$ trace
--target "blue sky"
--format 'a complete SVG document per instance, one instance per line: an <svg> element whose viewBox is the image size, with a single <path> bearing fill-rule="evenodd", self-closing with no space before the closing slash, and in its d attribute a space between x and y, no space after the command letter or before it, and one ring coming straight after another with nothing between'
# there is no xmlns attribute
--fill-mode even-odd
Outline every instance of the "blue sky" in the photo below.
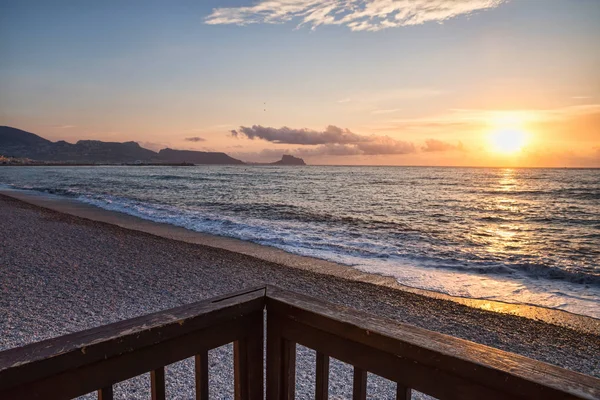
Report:
<svg viewBox="0 0 600 400"><path fill-rule="evenodd" d="M600 124L600 51L597 44L600 33L600 0L479 0L473 1L423 0L395 3L389 0L351 1L358 11L322 9L336 3L314 0L276 0L267 4L263 1L0 1L0 123L26 129L54 140L91 138L116 141L135 140L152 148L169 147L224 151L255 160L271 159L285 150L319 163L486 165L490 164L543 165L556 158L574 165L599 165ZM365 151L355 143L317 140L317 146L255 133L284 127L322 137L330 124L366 138L359 141L378 144ZM501 154L489 146L489 135L499 130L527 136L527 145L510 154ZM232 136L229 131L255 126L254 134ZM435 151L425 151L428 139L446 144ZM393 7L383 18L368 7ZM202 137L204 141L188 142L189 137ZM312 23L305 19L312 12Z"/></svg>

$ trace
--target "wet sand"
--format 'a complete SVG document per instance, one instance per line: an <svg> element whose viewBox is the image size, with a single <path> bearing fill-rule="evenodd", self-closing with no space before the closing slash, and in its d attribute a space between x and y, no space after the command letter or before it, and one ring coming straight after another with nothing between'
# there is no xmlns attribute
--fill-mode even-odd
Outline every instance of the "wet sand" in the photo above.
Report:
<svg viewBox="0 0 600 400"><path fill-rule="evenodd" d="M122 214L109 212L78 203L41 197L25 200L66 212L59 212L0 195L0 350L208 298L247 287L271 284L396 320L512 352L600 378L600 329L597 320L558 311L492 302L453 298L407 289L391 279L362 273L347 267L235 240L194 233L181 228L158 224ZM211 379L216 386L227 386L231 372L221 361L230 355L230 348L211 354ZM349 385L350 370L345 364L332 363L332 392L342 398ZM299 377L310 377L314 355L305 351L298 356ZM382 380L369 378L369 390L378 398L386 398L392 387ZM145 380L141 378L121 385L121 398L136 397ZM173 373L167 382L170 392L185 395L189 381L178 380ZM311 393L311 382L308 378L298 388L298 398L304 398ZM231 390L225 387L215 395L226 399ZM189 362L173 367L172 371L189 368Z"/></svg>

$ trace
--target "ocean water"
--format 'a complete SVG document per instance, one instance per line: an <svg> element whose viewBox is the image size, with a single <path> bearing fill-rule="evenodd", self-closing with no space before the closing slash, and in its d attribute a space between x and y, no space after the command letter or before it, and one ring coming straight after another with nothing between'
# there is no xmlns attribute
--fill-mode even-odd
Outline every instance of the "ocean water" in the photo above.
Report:
<svg viewBox="0 0 600 400"><path fill-rule="evenodd" d="M34 191L73 198L105 209L118 211L150 220L181 226L196 231L232 237L349 265L363 271L395 277L402 284L459 296L544 306L600 318L600 170L394 167L344 167L199 166L191 167L0 167L0 187Z"/></svg>

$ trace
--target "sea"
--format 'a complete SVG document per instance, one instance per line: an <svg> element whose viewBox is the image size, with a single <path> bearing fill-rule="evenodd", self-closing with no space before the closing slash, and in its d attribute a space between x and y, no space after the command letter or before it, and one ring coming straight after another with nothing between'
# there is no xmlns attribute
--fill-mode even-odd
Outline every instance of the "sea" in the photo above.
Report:
<svg viewBox="0 0 600 400"><path fill-rule="evenodd" d="M281 249L291 253L314 257L344 264L365 272L393 277L401 284L456 296L535 305L600 318L600 170L585 169L451 168L421 167L314 166L245 166L165 166L25 167L0 167L0 188L41 192L45 195L66 197L102 208L210 234L235 238Z"/></svg>

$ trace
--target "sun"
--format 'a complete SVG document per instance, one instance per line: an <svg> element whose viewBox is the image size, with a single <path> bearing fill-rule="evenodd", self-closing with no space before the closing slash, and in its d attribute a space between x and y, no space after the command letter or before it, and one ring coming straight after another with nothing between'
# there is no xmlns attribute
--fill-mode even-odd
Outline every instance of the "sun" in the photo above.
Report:
<svg viewBox="0 0 600 400"><path fill-rule="evenodd" d="M526 133L522 130L518 128L502 128L492 132L490 135L490 141L493 149L497 152L508 154L520 151L526 143Z"/></svg>
<svg viewBox="0 0 600 400"><path fill-rule="evenodd" d="M509 155L519 152L527 144L528 138L528 133L524 128L525 116L515 113L504 113L495 116L490 121L490 125L491 129L488 137L491 150L495 152Z"/></svg>

